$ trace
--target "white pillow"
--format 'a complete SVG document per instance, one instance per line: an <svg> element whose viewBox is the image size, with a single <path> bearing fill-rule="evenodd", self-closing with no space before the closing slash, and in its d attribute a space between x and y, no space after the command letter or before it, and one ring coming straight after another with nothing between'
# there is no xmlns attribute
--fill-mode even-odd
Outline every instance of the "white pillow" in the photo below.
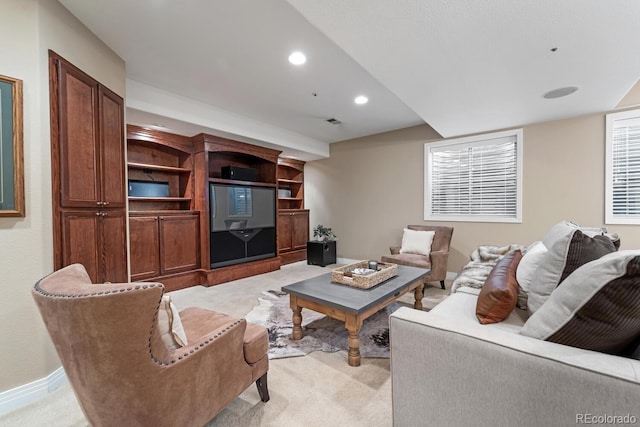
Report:
<svg viewBox="0 0 640 427"><path fill-rule="evenodd" d="M529 288L537 267L541 262L546 252L548 251L546 247L540 240L532 244L528 247L519 264L516 271L516 279L521 288L527 293L529 292Z"/></svg>
<svg viewBox="0 0 640 427"><path fill-rule="evenodd" d="M168 348L173 350L187 345L187 338L180 318L179 313L174 305L171 301L171 297L168 295L163 295L159 309L157 323L162 340Z"/></svg>
<svg viewBox="0 0 640 427"><path fill-rule="evenodd" d="M405 228L403 231L402 246L401 244L400 254L417 254L426 256L430 255L432 242L436 231L427 231L413 230Z"/></svg>
<svg viewBox="0 0 640 427"><path fill-rule="evenodd" d="M591 227L583 227L569 221L564 220L554 225L546 234L542 241L547 248L551 248L555 242L569 234L571 234L576 230L581 230L586 236L592 237L605 234L606 230L605 228Z"/></svg>

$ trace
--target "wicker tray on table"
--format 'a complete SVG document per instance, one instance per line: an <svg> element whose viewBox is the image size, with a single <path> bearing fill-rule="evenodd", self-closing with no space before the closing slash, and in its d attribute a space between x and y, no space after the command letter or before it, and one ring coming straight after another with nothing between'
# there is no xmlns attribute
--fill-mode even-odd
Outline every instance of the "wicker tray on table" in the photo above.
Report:
<svg viewBox="0 0 640 427"><path fill-rule="evenodd" d="M380 262L377 263L377 271L368 270L368 261L365 260L332 270L331 278L333 282L347 285L363 289L368 289L381 283L397 275L398 269L396 264Z"/></svg>

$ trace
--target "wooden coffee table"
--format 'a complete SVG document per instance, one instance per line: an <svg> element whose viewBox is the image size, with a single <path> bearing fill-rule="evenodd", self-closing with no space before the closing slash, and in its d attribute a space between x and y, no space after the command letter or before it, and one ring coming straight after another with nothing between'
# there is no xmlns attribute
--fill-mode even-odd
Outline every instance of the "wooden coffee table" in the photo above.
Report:
<svg viewBox="0 0 640 427"><path fill-rule="evenodd" d="M293 324L292 339L299 340L303 337L301 308L306 308L326 315L338 320L343 321L348 332L348 365L353 366L360 366L359 335L364 320L390 304L409 291L414 291L414 308L421 310L423 294L423 279L431 270L398 265L398 275L370 289L363 289L331 282L331 273L326 274L284 286L280 289L290 295L290 306L293 312Z"/></svg>

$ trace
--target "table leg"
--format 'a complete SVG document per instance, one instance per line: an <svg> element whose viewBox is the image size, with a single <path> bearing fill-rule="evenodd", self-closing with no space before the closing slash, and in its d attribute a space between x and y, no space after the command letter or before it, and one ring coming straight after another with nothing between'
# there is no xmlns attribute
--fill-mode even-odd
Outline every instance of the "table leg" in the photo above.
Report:
<svg viewBox="0 0 640 427"><path fill-rule="evenodd" d="M360 352L359 348L360 344L359 338L359 334L362 327L362 321L359 316L351 315L346 318L345 326L348 332L348 364L355 367L360 366Z"/></svg>
<svg viewBox="0 0 640 427"><path fill-rule="evenodd" d="M423 294L423 284L421 283L420 285L415 288L414 293L415 302L414 303L414 309L421 310L423 309L422 300L424 295Z"/></svg>
<svg viewBox="0 0 640 427"><path fill-rule="evenodd" d="M298 340L302 339L303 335L303 331L301 326L302 320L302 314L301 316L302 307L298 306L296 300L294 296L290 296L290 306L293 312L292 320L293 324L292 337L293 340Z"/></svg>

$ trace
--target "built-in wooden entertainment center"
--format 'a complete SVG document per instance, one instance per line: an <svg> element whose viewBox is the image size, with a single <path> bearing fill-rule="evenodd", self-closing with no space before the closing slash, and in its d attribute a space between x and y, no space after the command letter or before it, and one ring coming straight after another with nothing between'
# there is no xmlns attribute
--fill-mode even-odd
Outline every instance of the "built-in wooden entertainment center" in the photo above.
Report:
<svg viewBox="0 0 640 427"><path fill-rule="evenodd" d="M279 158L280 151L206 134L189 137L127 125L127 135L129 184L130 258L132 280L163 282L169 289L178 289L196 284L213 285L279 269L281 264L305 259L308 236L308 210L303 209L303 162ZM160 191L164 194L131 194L132 184L149 186L149 192ZM228 176L230 170L249 173L250 179ZM284 190L286 196L277 197L279 188Z"/></svg>
<svg viewBox="0 0 640 427"><path fill-rule="evenodd" d="M128 125L124 142L124 104L123 99L50 50L50 77L54 260L56 269L76 262L84 265L94 282L123 282L127 280L127 217L129 222L130 272L132 281L159 281L170 291L195 285L213 285L279 269L281 264L305 259L309 228L309 212L304 209L303 161L279 159L280 151L206 134L189 137Z"/></svg>

